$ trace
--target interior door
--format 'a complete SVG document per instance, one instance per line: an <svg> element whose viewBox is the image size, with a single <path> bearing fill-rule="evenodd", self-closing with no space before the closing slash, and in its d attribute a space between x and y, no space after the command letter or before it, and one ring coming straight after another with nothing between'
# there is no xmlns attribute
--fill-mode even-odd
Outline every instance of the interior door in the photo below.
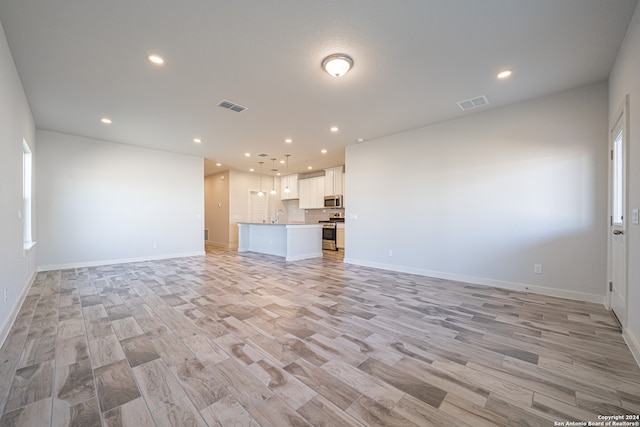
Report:
<svg viewBox="0 0 640 427"><path fill-rule="evenodd" d="M611 131L610 144L610 157L611 161L610 172L610 213L609 250L610 304L613 311L623 328L626 326L627 310L627 278L626 274L627 252L626 225L627 221L626 212L627 167L626 159L627 155L626 145L627 141L626 121L628 96L623 106L620 110L615 123Z"/></svg>
<svg viewBox="0 0 640 427"><path fill-rule="evenodd" d="M249 212L250 222L254 222L258 223L267 221L267 197L264 195L259 195L259 192L254 190L250 190L249 195Z"/></svg>

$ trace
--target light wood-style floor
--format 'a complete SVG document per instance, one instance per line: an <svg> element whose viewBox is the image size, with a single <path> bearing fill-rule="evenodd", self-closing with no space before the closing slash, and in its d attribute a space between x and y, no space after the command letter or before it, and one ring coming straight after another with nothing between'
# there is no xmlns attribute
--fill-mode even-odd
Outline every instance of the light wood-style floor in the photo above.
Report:
<svg viewBox="0 0 640 427"><path fill-rule="evenodd" d="M333 257L287 263L275 257L217 249L206 256L39 273L0 353L0 405L2 426L303 426L550 426L562 421L598 421L598 415L640 414L640 371L611 315L602 306L348 265Z"/></svg>

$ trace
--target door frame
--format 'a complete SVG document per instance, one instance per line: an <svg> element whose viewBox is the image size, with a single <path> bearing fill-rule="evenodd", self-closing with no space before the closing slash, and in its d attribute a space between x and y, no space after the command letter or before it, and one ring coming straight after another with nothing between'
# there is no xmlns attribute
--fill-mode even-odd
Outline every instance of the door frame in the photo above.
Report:
<svg viewBox="0 0 640 427"><path fill-rule="evenodd" d="M629 135L629 122L628 118L629 102L629 96L627 93L624 98L622 103L617 110L608 132L608 156L610 160L608 162L608 197L607 201L608 205L607 209L609 221L607 228L607 269L606 308L613 311L611 283L612 283L614 263L613 260L612 237L614 228L612 207L613 207L612 181L613 177L613 163L612 159L613 149L613 145L615 138L615 130L620 127L623 132L623 140L624 160L623 169L624 191L623 196L624 200L623 213L622 230L625 234L623 245L623 260L624 266L622 272L623 284L625 299L623 307L624 312L621 320L614 314L621 324L622 330L626 329L626 325L628 316L628 279L627 275L628 265L628 239L626 236L628 220L630 218L628 206L628 191L629 161L628 157ZM617 126L622 121L621 126Z"/></svg>
<svg viewBox="0 0 640 427"><path fill-rule="evenodd" d="M263 190L248 188L248 222L255 222L253 215L253 198L254 194L258 197L262 198L264 207L263 216L261 219L262 222L268 222L269 208L269 201L266 193L262 196L257 196L257 193Z"/></svg>

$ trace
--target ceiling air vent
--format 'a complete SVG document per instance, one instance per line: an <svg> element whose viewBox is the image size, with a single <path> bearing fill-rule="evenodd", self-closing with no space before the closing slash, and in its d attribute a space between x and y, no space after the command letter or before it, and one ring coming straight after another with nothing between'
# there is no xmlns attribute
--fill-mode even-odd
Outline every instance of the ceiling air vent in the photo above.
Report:
<svg viewBox="0 0 640 427"><path fill-rule="evenodd" d="M227 100L221 100L217 105L226 109L228 109L239 113L247 109L248 108L238 104L237 104Z"/></svg>
<svg viewBox="0 0 640 427"><path fill-rule="evenodd" d="M484 106L489 104L489 102L485 95L480 96L457 102L458 106L464 111Z"/></svg>

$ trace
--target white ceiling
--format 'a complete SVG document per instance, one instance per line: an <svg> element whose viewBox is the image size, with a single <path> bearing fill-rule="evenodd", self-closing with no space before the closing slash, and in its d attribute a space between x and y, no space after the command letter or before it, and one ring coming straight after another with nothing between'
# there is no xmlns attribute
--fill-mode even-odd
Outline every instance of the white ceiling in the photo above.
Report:
<svg viewBox="0 0 640 427"><path fill-rule="evenodd" d="M343 164L344 147L361 138L368 140L607 79L637 0L322 0L235 1L193 0L182 2L172 0L1 0L0 18L38 128L204 157L214 162L207 162L206 173L227 169L257 169L259 152L268 154L265 170L271 169L271 159L291 154L289 172L303 172ZM324 57L333 53L347 53L356 63L347 75L336 80L319 68ZM485 94L491 105L463 113L456 102ZM216 106L224 98L249 108L238 114ZM146 59L153 52L164 56L166 63L159 68ZM499 82L494 75L503 68L513 68L513 77ZM111 126L99 123L103 115L113 119ZM193 144L194 137L201 137L203 144ZM341 129L335 134L328 130L334 125Z"/></svg>

